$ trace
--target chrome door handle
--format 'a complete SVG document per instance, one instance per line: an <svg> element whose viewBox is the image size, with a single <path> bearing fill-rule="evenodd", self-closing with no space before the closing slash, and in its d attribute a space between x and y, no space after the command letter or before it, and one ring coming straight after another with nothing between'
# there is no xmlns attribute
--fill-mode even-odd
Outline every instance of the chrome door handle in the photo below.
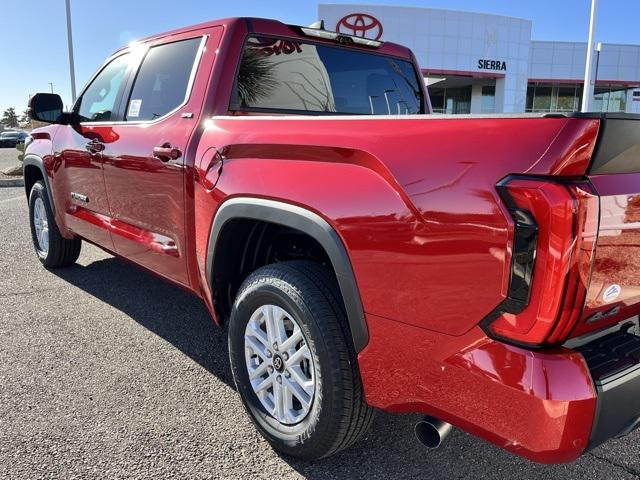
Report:
<svg viewBox="0 0 640 480"><path fill-rule="evenodd" d="M168 162L170 160L175 160L181 157L182 153L178 148L174 148L171 144L167 142L159 146L154 147L153 152L153 156L159 159L164 162Z"/></svg>

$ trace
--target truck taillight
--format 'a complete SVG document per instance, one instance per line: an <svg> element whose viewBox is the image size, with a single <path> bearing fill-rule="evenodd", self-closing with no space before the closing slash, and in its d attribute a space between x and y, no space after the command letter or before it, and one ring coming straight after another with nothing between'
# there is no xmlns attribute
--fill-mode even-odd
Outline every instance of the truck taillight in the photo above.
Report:
<svg viewBox="0 0 640 480"><path fill-rule="evenodd" d="M511 269L508 295L498 308L482 321L483 328L489 335L509 342L527 346L538 346L558 344L565 341L579 319L583 308L589 282L599 219L599 200L587 182L565 182L546 179L519 177L509 177L498 184L498 190L513 220L513 240L511 248Z"/></svg>

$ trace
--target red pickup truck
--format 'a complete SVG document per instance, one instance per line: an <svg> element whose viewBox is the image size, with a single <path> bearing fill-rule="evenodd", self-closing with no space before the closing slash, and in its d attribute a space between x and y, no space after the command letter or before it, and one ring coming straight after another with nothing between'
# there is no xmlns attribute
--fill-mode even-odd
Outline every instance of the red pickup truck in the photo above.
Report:
<svg viewBox="0 0 640 480"><path fill-rule="evenodd" d="M437 446L454 425L521 456L544 463L569 462L603 441L632 431L640 423L640 341L637 318L640 309L640 120L633 116L589 114L443 117L430 114L427 93L413 54L402 46L267 20L240 17L201 24L145 39L116 52L89 81L70 112L64 112L59 96L38 93L30 102L32 118L53 124L35 131L25 153L24 172L34 247L45 268L73 265L85 240L200 296L216 324L228 323L230 361L237 389L254 424L277 450L302 458L322 458L347 447L364 434L376 409L429 415L416 426L416 436L428 446Z"/></svg>

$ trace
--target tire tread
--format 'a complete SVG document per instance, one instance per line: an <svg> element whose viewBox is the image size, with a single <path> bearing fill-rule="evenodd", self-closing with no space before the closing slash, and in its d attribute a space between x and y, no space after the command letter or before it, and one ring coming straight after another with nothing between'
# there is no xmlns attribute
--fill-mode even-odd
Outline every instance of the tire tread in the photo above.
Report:
<svg viewBox="0 0 640 480"><path fill-rule="evenodd" d="M337 422L331 436L316 438L312 445L307 445L299 449L284 448L280 445L274 444L276 448L301 458L312 459L325 458L349 447L365 434L373 419L375 410L366 403L355 351L350 330L338 284L331 271L319 263L302 260L295 260L265 266L252 273L244 282L238 293L236 303L243 298L244 293L266 283L275 284L289 296L303 298L308 310L313 312L314 318L321 320L316 322L321 338L314 341L322 341L331 353L332 361L332 372L338 372L338 381L334 383L335 391L329 396L333 401L330 407Z"/></svg>
<svg viewBox="0 0 640 480"><path fill-rule="evenodd" d="M311 279L321 290L328 302L333 307L335 316L343 321L338 322L342 329L342 334L346 344L349 358L348 362L351 369L352 384L347 386L352 394L351 403L355 409L346 417L345 432L342 443L337 446L335 451L346 449L359 440L369 428L374 418L375 410L367 404L364 395L364 390L361 382L356 353L351 340L351 331L346 318L346 314L338 284L327 268L309 261L288 262L292 268L296 269Z"/></svg>
<svg viewBox="0 0 640 480"><path fill-rule="evenodd" d="M56 223L47 193L46 187L43 181L38 181L34 183L29 196L29 212L31 225L32 237L36 251L38 252L33 223L33 205L37 196L41 197L44 203L49 227L49 249L46 257L38 253L38 257L43 265L47 268L57 268L66 267L74 264L77 260L79 256L81 248L81 241L77 236L71 239L67 239L62 236Z"/></svg>

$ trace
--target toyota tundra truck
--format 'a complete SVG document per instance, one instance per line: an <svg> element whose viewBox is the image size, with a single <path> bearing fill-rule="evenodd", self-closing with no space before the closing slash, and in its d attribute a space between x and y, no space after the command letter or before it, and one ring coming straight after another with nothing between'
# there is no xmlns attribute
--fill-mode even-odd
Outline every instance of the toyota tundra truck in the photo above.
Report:
<svg viewBox="0 0 640 480"><path fill-rule="evenodd" d="M45 268L67 267L78 259L82 242L91 243L201 297L215 324L228 323L229 357L237 391L255 427L279 451L305 460L327 457L351 445L367 431L376 410L424 413L414 432L426 446L437 447L454 425L518 455L543 463L569 462L608 439L629 433L640 424L640 117L610 114L536 114L448 117L432 115L424 82L412 51L401 46L328 31L321 24L303 28L265 19L235 18L205 23L147 38L119 50L102 65L67 112L59 96L39 93L30 100L31 117L50 124L33 132L26 149L24 174L33 244ZM143 290L130 293L145 302Z"/></svg>

